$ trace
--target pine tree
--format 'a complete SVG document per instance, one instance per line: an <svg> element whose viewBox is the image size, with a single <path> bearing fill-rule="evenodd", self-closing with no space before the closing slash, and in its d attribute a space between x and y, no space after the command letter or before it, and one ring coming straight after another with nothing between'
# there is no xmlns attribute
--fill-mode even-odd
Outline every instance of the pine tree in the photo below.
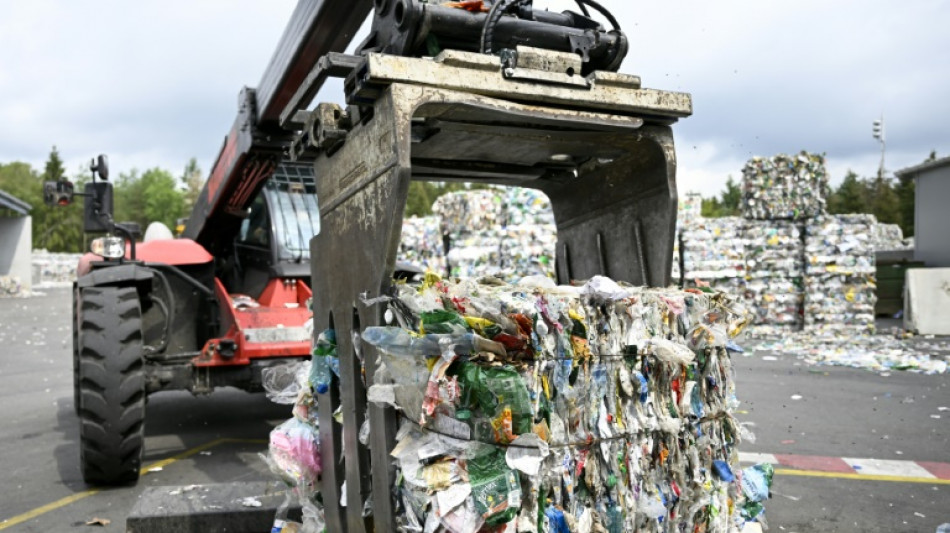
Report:
<svg viewBox="0 0 950 533"><path fill-rule="evenodd" d="M62 162L55 144L52 148L45 166L45 170L43 176L43 180L54 181L59 180L65 176L65 170Z"/></svg>
<svg viewBox="0 0 950 533"><path fill-rule="evenodd" d="M834 192L829 200L829 212L836 214L868 213L867 190L866 186L854 171L849 170L841 184Z"/></svg>
<svg viewBox="0 0 950 533"><path fill-rule="evenodd" d="M33 213L33 248L41 248L56 252L81 252L84 246L83 235L82 206L81 202L75 202L67 206L47 206L43 205L34 209ZM40 181L55 181L66 178L62 160L54 144L49 155Z"/></svg>

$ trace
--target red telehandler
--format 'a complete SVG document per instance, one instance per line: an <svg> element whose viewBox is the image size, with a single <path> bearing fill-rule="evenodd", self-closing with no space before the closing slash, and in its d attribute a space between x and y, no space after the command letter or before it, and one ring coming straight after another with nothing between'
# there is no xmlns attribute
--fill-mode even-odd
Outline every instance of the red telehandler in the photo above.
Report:
<svg viewBox="0 0 950 533"><path fill-rule="evenodd" d="M88 483L115 483L135 480L140 465L146 394L171 388L205 392L219 386L260 387L260 368L309 355L306 300L313 296L313 330L335 329L341 372L318 402L323 471L320 484L328 531L396 531L400 503L391 492L395 473L389 456L397 425L394 410L367 403L365 389L375 381L376 350L354 339L362 328L385 324L381 310L361 303L389 292L400 269L395 259L411 180L462 181L537 188L550 197L558 232L556 271L561 284L602 274L638 285L664 286L669 284L677 202L672 124L693 112L689 94L642 88L639 76L617 73L629 45L614 16L595 0L576 0L578 11L547 11L526 0L448 2L417 0L301 0L257 89L244 88L239 99L239 112L181 239L130 245L129 228L112 222L108 182L87 184L86 229L109 233L95 247L105 259L85 262L75 289L78 410L82 421L83 472ZM346 106L310 103L328 77L343 77ZM352 56L342 53L370 11L374 12L368 35ZM372 432L366 446L357 438L367 418ZM50 184L51 202L67 186Z"/></svg>

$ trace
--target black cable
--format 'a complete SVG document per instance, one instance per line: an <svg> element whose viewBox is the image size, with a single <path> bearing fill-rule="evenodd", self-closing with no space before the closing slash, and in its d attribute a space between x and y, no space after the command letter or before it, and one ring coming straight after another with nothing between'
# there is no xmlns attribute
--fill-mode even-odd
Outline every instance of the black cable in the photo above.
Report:
<svg viewBox="0 0 950 533"><path fill-rule="evenodd" d="M588 10L586 5L580 0L575 0L576 3L580 9L583 15L587 17L591 17L590 16L589 10Z"/></svg>
<svg viewBox="0 0 950 533"><path fill-rule="evenodd" d="M497 0L492 6L487 16L482 32L480 46L480 53L487 54L492 54L492 44L494 28L500 18L508 8L516 0Z"/></svg>
<svg viewBox="0 0 950 533"><path fill-rule="evenodd" d="M593 8L603 15L610 22L613 27L614 31L620 31L620 27L619 23L612 13L600 4L594 0L575 0L579 3L583 3Z"/></svg>

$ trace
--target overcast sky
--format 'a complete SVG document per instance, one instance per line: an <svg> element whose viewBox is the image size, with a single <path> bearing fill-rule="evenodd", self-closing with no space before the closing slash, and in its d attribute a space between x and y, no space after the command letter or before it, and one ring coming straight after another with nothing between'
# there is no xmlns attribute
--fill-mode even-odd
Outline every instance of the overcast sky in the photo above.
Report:
<svg viewBox="0 0 950 533"><path fill-rule="evenodd" d="M805 150L826 153L832 181L837 183L849 168L868 177L876 173L881 149L871 134L871 121L884 114L888 144L886 166L889 172L921 162L934 149L941 157L950 154L950 31L950 2L943 0L853 0L774 2L744 0L643 2L600 0L616 14L632 45L622 71L641 75L645 87L683 91L693 94L694 115L675 124L680 190L716 194L730 174L738 179L748 157ZM114 173L160 166L178 175L192 156L207 173L236 115L239 89L257 85L296 3L292 0L30 1L0 0L0 162L26 161L40 168L55 143L71 175L97 153L107 153ZM536 7L564 8L565 0L535 0ZM338 90L328 90L324 99L343 102Z"/></svg>

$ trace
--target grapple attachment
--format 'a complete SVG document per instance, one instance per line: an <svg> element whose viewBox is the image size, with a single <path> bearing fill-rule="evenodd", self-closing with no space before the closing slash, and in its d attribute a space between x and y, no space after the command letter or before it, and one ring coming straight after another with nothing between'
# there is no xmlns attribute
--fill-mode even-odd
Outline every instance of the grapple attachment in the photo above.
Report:
<svg viewBox="0 0 950 533"><path fill-rule="evenodd" d="M390 456L397 423L392 410L370 405L367 411L366 388L374 382L378 354L367 345L354 345L352 333L383 323L382 310L362 304L362 299L389 292L409 187L411 180L454 180L536 188L550 196L558 231L557 274L560 283L602 274L635 284L663 286L669 283L676 212L675 157L670 124L692 112L690 95L641 88L639 77L600 71L581 78L577 55L519 47L515 62L501 63L498 57L448 50L433 60L370 54L353 71L346 83L350 107L341 123L321 126L332 130L343 122L351 128L343 142L317 154L314 164L323 230L311 243L315 330L335 328L341 365L341 381L320 399L321 437L324 470L321 485L329 531L393 531L393 469ZM344 427L359 429L368 411L371 428L370 446L360 444L357 430L340 431L340 425L328 421L340 406ZM372 495L372 518L363 518L364 505ZM337 506L345 480L347 507Z"/></svg>

